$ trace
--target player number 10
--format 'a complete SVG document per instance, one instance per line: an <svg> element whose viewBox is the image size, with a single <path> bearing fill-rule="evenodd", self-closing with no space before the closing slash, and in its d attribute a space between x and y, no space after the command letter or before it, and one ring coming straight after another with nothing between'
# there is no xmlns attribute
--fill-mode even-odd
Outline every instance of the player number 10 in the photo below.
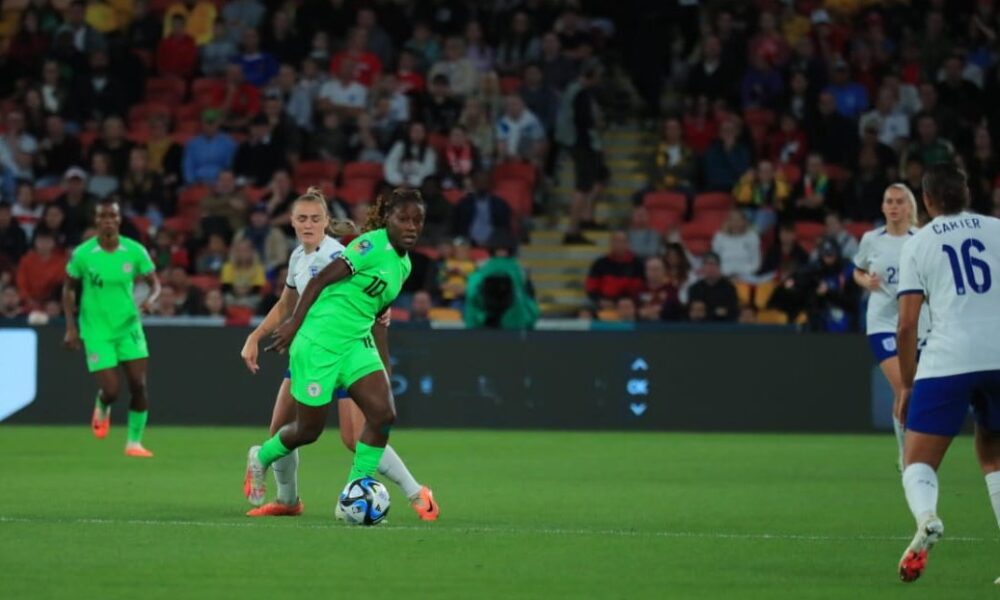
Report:
<svg viewBox="0 0 1000 600"><path fill-rule="evenodd" d="M942 245L942 249L947 255L953 274L958 295L966 295L966 281L974 293L981 294L987 292L991 286L991 275L989 265L982 259L972 256L973 249L978 253L985 251L985 246L978 239L967 239L962 243L960 252L950 245Z"/></svg>

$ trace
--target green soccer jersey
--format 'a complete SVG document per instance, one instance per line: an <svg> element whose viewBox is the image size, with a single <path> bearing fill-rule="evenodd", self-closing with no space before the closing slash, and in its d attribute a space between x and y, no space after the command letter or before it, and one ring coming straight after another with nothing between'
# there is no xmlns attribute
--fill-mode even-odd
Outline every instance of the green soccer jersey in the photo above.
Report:
<svg viewBox="0 0 1000 600"><path fill-rule="evenodd" d="M392 245L385 229L379 229L364 234L350 243L340 256L352 270L353 275L346 279L326 287L309 310L299 333L319 345L336 352L343 342L361 339L368 335L377 316L394 302L411 271L411 261L407 253L400 255Z"/></svg>
<svg viewBox="0 0 1000 600"><path fill-rule="evenodd" d="M153 272L155 267L146 249L140 243L120 235L118 248L114 251L106 251L99 244L96 236L76 247L66 268L67 274L71 277L82 281L82 293L79 312L79 327L81 338L87 341L110 340L128 334L140 321L140 314L133 297L133 288L135 277Z"/></svg>

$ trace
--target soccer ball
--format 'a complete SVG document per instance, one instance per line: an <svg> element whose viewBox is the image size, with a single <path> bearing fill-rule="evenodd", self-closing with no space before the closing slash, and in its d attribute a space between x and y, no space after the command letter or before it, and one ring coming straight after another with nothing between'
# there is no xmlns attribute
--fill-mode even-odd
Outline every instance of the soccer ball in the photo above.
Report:
<svg viewBox="0 0 1000 600"><path fill-rule="evenodd" d="M340 514L348 524L371 526L376 525L384 520L390 509L390 497L387 489L381 482L369 477L365 477L354 480L347 484L338 501Z"/></svg>

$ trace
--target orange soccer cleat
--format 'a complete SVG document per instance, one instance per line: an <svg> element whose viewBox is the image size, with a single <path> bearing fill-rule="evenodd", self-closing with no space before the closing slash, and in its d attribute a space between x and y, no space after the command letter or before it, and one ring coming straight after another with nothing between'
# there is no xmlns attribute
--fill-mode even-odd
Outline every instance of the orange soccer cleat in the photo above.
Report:
<svg viewBox="0 0 1000 600"><path fill-rule="evenodd" d="M416 497L411 500L411 506L417 514L420 519L426 521L434 521L438 519L440 510L438 503L434 500L432 490L426 486L422 486Z"/></svg>
<svg viewBox="0 0 1000 600"><path fill-rule="evenodd" d="M151 458L155 455L150 451L144 448L141 444L135 443L131 443L126 446L124 453L127 457L147 458Z"/></svg>
<svg viewBox="0 0 1000 600"><path fill-rule="evenodd" d="M944 528L942 522L937 516L932 514L925 518L918 528L916 534L904 553L900 561L898 570L901 581L908 583L915 581L921 576L927 565L929 551L943 535Z"/></svg>
<svg viewBox="0 0 1000 600"><path fill-rule="evenodd" d="M257 508L252 509L247 512L245 516L256 517L266 517L295 516L301 515L304 509L304 504L298 499L295 504L291 505L281 503L276 501L265 504Z"/></svg>
<svg viewBox="0 0 1000 600"><path fill-rule="evenodd" d="M103 439L108 435L110 428L110 410L102 411L99 407L95 406L92 416L91 426L94 436L98 439Z"/></svg>

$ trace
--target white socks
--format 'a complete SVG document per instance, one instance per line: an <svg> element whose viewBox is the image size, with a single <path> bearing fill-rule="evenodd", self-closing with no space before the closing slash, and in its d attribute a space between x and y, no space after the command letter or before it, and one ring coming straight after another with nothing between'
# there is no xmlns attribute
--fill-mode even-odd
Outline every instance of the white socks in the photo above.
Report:
<svg viewBox="0 0 1000 600"><path fill-rule="evenodd" d="M925 463L915 463L906 467L902 475L902 479L906 500L918 526L930 515L936 515L938 495L938 480L935 470Z"/></svg>
<svg viewBox="0 0 1000 600"><path fill-rule="evenodd" d="M900 469L902 469L903 461L903 454L905 434L905 424L899 421L897 417L893 416L893 427L897 443L899 455L899 461Z"/></svg>
<svg viewBox="0 0 1000 600"><path fill-rule="evenodd" d="M399 456L391 446L387 445L381 459L378 468L378 472L397 484L404 492L408 498L412 500L420 491L421 485L416 481Z"/></svg>
<svg viewBox="0 0 1000 600"><path fill-rule="evenodd" d="M275 461L272 465L277 486L277 501L282 504L289 505L294 505L298 500L297 473L299 458L298 450L296 447L290 454Z"/></svg>
<svg viewBox="0 0 1000 600"><path fill-rule="evenodd" d="M996 471L986 475L985 478L993 511L998 523L1000 527L1000 471Z"/></svg>

